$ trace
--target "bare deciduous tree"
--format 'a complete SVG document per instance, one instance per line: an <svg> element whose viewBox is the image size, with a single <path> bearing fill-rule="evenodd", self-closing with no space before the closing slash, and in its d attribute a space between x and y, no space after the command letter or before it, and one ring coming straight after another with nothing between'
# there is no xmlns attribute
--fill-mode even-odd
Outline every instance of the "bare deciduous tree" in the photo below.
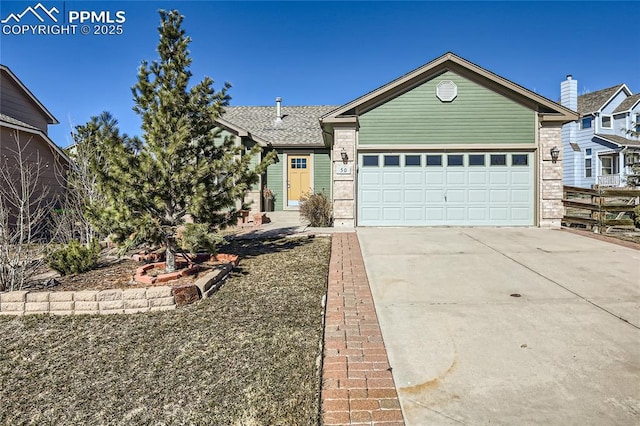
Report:
<svg viewBox="0 0 640 426"><path fill-rule="evenodd" d="M5 155L0 160L0 291L20 290L33 276L38 268L44 261L44 256L47 246L54 233L49 220L50 213L55 205L55 200L51 195L49 189L43 182L43 174L50 165L43 161L36 150L34 155L28 149L34 136L30 136L25 142L21 141L22 133L14 130L15 149L7 149L9 156Z"/></svg>

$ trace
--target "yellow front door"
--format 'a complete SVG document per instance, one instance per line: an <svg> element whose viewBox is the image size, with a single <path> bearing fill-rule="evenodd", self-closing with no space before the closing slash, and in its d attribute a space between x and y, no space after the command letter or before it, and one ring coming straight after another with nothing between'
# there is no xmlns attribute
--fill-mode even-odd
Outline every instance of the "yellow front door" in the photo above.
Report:
<svg viewBox="0 0 640 426"><path fill-rule="evenodd" d="M310 155L288 155L288 206L298 206L301 195L310 191Z"/></svg>

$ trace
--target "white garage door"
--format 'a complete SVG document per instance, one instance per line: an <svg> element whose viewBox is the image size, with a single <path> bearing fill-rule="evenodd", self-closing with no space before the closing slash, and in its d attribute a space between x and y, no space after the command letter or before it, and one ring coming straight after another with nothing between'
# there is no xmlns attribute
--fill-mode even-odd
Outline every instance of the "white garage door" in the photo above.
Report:
<svg viewBox="0 0 640 426"><path fill-rule="evenodd" d="M358 184L358 226L534 226L534 154L530 152L452 152L444 153L359 153Z"/></svg>

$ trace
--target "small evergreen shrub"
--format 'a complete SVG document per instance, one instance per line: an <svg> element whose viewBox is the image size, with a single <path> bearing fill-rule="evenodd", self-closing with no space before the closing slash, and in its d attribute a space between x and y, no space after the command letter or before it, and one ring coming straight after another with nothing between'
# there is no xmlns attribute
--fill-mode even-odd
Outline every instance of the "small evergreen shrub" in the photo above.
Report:
<svg viewBox="0 0 640 426"><path fill-rule="evenodd" d="M100 246L98 240L94 239L91 243L89 248L81 244L77 240L73 240L68 244L63 246L49 253L47 257L47 262L49 266L63 275L75 274L87 271L93 269L97 263L100 251Z"/></svg>
<svg viewBox="0 0 640 426"><path fill-rule="evenodd" d="M215 232L211 231L208 225L204 224L199 224L189 223L184 225L184 227L179 230L177 237L180 243L182 249L194 254L203 250L214 255L216 252L216 247L223 242L223 237Z"/></svg>
<svg viewBox="0 0 640 426"><path fill-rule="evenodd" d="M301 217L309 221L311 227L327 227L331 226L333 218L332 203L323 192L319 193L313 193L305 194L301 197L300 204L300 213Z"/></svg>

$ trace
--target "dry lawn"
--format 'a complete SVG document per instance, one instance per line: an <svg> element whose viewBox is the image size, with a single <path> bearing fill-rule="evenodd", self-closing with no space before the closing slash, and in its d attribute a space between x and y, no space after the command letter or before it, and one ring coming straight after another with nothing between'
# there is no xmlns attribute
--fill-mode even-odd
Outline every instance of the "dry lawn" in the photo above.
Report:
<svg viewBox="0 0 640 426"><path fill-rule="evenodd" d="M318 424L319 382L318 362L322 337L321 302L325 289L330 248L329 238L235 242L221 251L243 255L240 267L213 298L176 311L134 315L57 317L31 316L20 318L0 317L0 424L135 425L301 425Z"/></svg>

